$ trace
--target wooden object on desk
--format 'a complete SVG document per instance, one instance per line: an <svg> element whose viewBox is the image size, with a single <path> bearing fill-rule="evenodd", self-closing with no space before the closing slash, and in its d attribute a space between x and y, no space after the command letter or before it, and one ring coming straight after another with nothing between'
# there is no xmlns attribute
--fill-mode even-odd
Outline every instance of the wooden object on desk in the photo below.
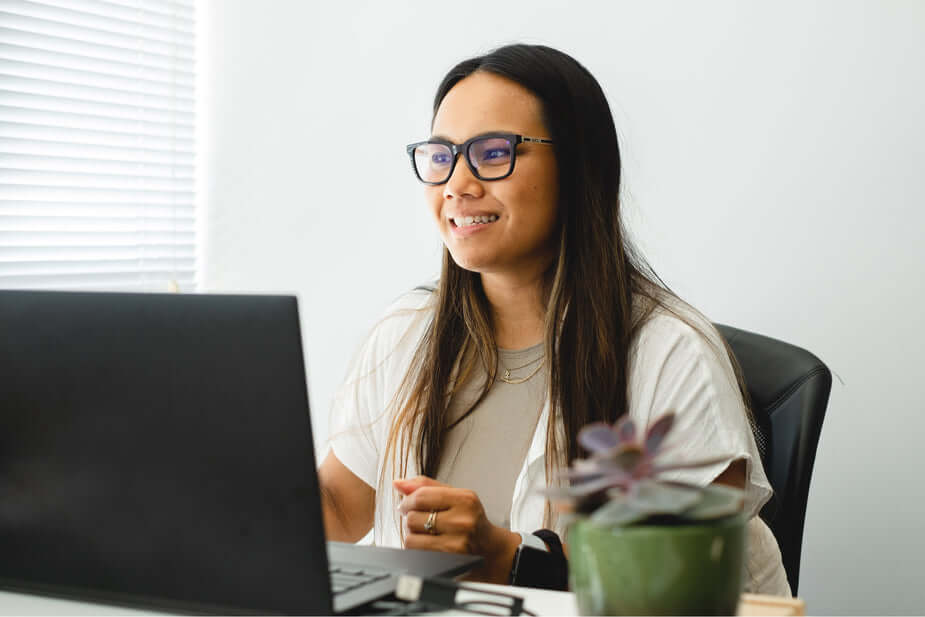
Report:
<svg viewBox="0 0 925 617"><path fill-rule="evenodd" d="M800 598L787 598L776 596L743 593L736 613L741 616L805 616L805 603Z"/></svg>

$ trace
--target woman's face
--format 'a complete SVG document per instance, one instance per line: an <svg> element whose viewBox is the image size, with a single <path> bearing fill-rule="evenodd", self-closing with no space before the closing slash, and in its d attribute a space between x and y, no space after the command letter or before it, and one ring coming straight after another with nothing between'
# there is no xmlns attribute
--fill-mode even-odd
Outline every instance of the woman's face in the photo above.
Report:
<svg viewBox="0 0 925 617"><path fill-rule="evenodd" d="M557 219L558 179L553 146L546 144L524 143L517 146L514 172L502 180L484 181L476 178L461 155L448 182L442 185L426 187L426 197L444 243L455 261L461 268L482 273L539 276L549 266L557 251ZM549 139L549 134L541 119L541 104L537 98L517 83L492 74L477 72L458 82L443 99L433 122L433 135L460 144L472 137L498 131ZM492 222L467 226L462 217L498 217Z"/></svg>

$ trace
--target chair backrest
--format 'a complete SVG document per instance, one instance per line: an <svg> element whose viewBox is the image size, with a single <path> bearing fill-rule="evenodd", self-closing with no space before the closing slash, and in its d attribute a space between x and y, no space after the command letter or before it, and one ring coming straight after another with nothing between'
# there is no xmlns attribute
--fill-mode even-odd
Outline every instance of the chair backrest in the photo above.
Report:
<svg viewBox="0 0 925 617"><path fill-rule="evenodd" d="M763 464L776 497L760 512L777 539L792 592L797 594L803 531L810 481L819 437L832 383L831 371L814 355L803 349L778 340L716 323L740 364L755 414L757 439L764 442Z"/></svg>

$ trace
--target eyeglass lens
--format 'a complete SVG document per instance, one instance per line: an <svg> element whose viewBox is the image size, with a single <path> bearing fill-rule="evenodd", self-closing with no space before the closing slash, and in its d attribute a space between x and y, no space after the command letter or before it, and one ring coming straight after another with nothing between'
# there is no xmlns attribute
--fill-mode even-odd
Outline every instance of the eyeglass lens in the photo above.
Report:
<svg viewBox="0 0 925 617"><path fill-rule="evenodd" d="M472 141L464 154L480 178L489 180L504 177L510 173L513 159L513 145L510 140L502 137L488 137ZM417 171L422 181L439 183L448 180L453 166L453 155L449 146L437 143L427 143L415 148L414 159Z"/></svg>

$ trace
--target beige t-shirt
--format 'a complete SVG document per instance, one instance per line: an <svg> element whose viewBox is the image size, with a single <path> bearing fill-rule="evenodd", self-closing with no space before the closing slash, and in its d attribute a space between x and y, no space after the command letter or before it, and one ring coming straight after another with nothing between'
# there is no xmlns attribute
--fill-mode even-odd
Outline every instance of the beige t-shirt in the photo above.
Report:
<svg viewBox="0 0 925 617"><path fill-rule="evenodd" d="M436 479L451 486L473 490L479 497L488 520L495 525L510 529L510 512L515 483L525 458L546 399L546 372L544 345L540 344L521 350L499 350L498 375L484 400L449 432ZM448 412L452 422L458 421L476 402L483 389L488 375L477 361L473 374L452 398Z"/></svg>

